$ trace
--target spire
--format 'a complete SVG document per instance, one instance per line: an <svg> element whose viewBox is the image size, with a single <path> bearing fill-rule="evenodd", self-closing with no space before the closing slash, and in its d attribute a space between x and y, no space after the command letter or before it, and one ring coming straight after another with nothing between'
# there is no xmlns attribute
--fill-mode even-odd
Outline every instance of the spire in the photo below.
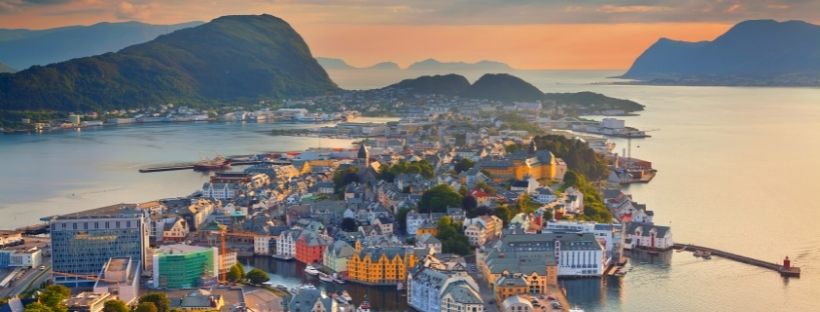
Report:
<svg viewBox="0 0 820 312"><path fill-rule="evenodd" d="M358 151L357 158L360 159L368 160L369 158L369 153L366 144L366 142L362 142Z"/></svg>

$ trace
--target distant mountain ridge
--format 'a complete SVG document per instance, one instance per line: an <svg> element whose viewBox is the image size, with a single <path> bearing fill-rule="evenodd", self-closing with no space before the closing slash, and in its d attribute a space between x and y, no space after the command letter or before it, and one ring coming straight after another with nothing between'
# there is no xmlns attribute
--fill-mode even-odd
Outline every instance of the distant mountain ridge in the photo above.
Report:
<svg viewBox="0 0 820 312"><path fill-rule="evenodd" d="M284 21L270 15L252 16L225 16L196 27L179 30L148 42L131 46L114 53L82 58L45 66L37 66L12 74L0 74L0 109L29 110L87 111L139 107L168 103L211 103L315 95L338 90L327 74L311 55L305 41Z"/></svg>
<svg viewBox="0 0 820 312"><path fill-rule="evenodd" d="M402 89L415 94L437 94L480 99L486 99L507 102L526 102L541 101L545 103L590 107L600 110L621 110L628 113L644 110L644 106L631 100L612 98L601 94L590 92L564 93L544 93L533 85L515 76L508 74L486 74L482 76L472 84L463 76L455 74L433 75L403 80L382 89Z"/></svg>
<svg viewBox="0 0 820 312"><path fill-rule="evenodd" d="M465 71L505 72L514 70L514 69L505 63L494 61L481 61L473 63L463 62L441 62L432 58L416 62L404 69L394 62L382 62L366 67L355 67L348 64L342 59L338 58L321 57L317 57L317 61L327 70L375 69L384 70L405 70L428 71L444 72Z"/></svg>
<svg viewBox="0 0 820 312"><path fill-rule="evenodd" d="M678 41L662 38L642 53L622 77L641 80L649 83L672 84L762 85L820 85L820 26L801 21L750 20L739 23L713 41L693 42Z"/></svg>
<svg viewBox="0 0 820 312"><path fill-rule="evenodd" d="M149 41L160 35L166 34L180 29L201 25L203 22L192 22L170 25L155 25L136 22L122 22L120 23L100 23L88 26L72 26L40 30L16 29L0 29L0 60L12 67L22 70L34 65L45 65L77 58L117 51L128 46Z"/></svg>
<svg viewBox="0 0 820 312"><path fill-rule="evenodd" d="M0 73L12 73L16 71L15 69L8 66L2 63L0 63Z"/></svg>

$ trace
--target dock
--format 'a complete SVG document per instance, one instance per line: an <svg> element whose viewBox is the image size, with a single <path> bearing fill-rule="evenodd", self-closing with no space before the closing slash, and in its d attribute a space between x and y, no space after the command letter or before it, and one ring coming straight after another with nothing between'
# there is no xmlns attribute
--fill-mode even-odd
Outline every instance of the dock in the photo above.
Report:
<svg viewBox="0 0 820 312"><path fill-rule="evenodd" d="M782 277L800 277L801 272L799 267L791 266L788 257L784 260L784 264L779 264L762 260L736 254L718 249L712 248L691 244L685 244L675 243L673 249L680 251L696 251L707 252L713 255L743 263L767 269L778 272Z"/></svg>
<svg viewBox="0 0 820 312"><path fill-rule="evenodd" d="M141 168L137 171L141 173L162 172L166 171L187 170L193 170L195 162L185 162L183 163L177 163L158 165L149 167ZM227 157L227 159L231 161L232 166L252 165L264 163L268 163L282 165L290 164L290 162L260 160L251 158L252 155L237 155Z"/></svg>

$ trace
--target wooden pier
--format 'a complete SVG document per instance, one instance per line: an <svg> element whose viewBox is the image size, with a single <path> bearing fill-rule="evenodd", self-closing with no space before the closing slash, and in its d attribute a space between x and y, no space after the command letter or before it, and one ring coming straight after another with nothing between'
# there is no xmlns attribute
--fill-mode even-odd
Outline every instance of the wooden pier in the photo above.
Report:
<svg viewBox="0 0 820 312"><path fill-rule="evenodd" d="M787 256L783 265L749 257L713 248L689 244L683 244L675 243L673 248L680 251L693 251L707 252L713 255L718 256L739 262L772 270L781 274L781 276L788 277L800 277L800 268L791 266Z"/></svg>

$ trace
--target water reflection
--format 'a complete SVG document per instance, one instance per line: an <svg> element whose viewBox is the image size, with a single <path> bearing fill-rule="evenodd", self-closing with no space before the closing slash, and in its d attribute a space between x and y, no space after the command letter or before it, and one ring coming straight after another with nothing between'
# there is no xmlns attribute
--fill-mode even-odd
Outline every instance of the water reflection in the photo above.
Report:
<svg viewBox="0 0 820 312"><path fill-rule="evenodd" d="M304 273L305 264L295 261L285 261L269 257L264 257L259 256L255 257L240 258L240 260L245 266L258 268L270 273L271 282L275 285L282 285L290 289L306 284L314 285L316 287L327 292L338 292L345 289L351 296L356 304L360 303L366 294L375 311L412 311L407 307L406 291L397 291L395 287L385 286L367 286L351 283L341 285L333 283L322 282L317 278Z"/></svg>

